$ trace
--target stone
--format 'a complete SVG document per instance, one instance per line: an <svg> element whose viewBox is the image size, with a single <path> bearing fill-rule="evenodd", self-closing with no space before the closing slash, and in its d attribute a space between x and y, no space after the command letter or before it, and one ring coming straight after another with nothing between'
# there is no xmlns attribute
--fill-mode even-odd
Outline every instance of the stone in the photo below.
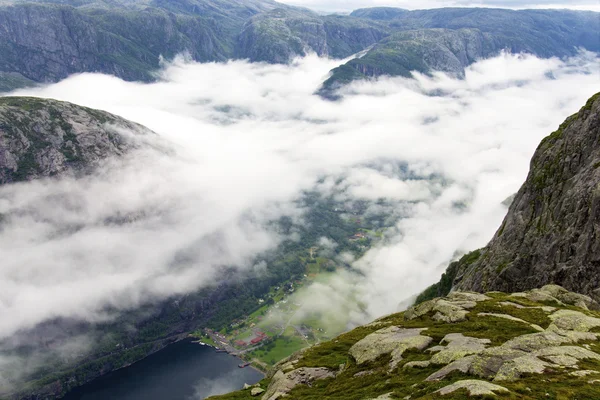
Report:
<svg viewBox="0 0 600 400"><path fill-rule="evenodd" d="M512 302L508 301L504 301L499 303L503 306L509 306L514 307L520 309L540 309L545 312L548 313L552 312L556 310L556 307L548 306L525 306Z"/></svg>
<svg viewBox="0 0 600 400"><path fill-rule="evenodd" d="M533 355L526 355L506 362L501 366L494 379L494 381L514 381L521 377L524 373L530 374L535 373L539 374L543 373L550 364L541 360Z"/></svg>
<svg viewBox="0 0 600 400"><path fill-rule="evenodd" d="M246 390L252 388L252 385L250 385L246 383L244 383L243 389Z"/></svg>
<svg viewBox="0 0 600 400"><path fill-rule="evenodd" d="M524 293L515 293L510 296L523 297L531 301L538 302L553 302L559 305L565 305L560 300L555 297L550 293L541 289L533 289Z"/></svg>
<svg viewBox="0 0 600 400"><path fill-rule="evenodd" d="M430 361L412 361L414 362L409 362L404 365L403 366L404 369L417 368L426 368L431 364Z"/></svg>
<svg viewBox="0 0 600 400"><path fill-rule="evenodd" d="M446 377L450 373L455 371L459 371L463 373L468 373L476 357L477 356L471 355L473 356L467 356L457 360L445 366L441 369L430 375L424 381L435 381L440 380Z"/></svg>
<svg viewBox="0 0 600 400"><path fill-rule="evenodd" d="M600 326L600 318L589 317L581 312L572 310L566 310L562 309L555 312L548 317L552 320L554 326L562 330L582 332L588 332L592 329Z"/></svg>
<svg viewBox="0 0 600 400"><path fill-rule="evenodd" d="M466 389L469 395L470 396L474 396L495 395L495 392L510 392L507 388L485 381L479 380L461 380L463 381L458 381L450 385L444 387L435 392L443 396L451 393L457 390Z"/></svg>
<svg viewBox="0 0 600 400"><path fill-rule="evenodd" d="M573 340L556 332L545 330L547 331L523 335L513 338L504 343L501 347L520 350L527 352L530 352L547 347L554 346L558 346L567 343L573 343Z"/></svg>
<svg viewBox="0 0 600 400"><path fill-rule="evenodd" d="M567 304L573 305L587 310L591 307L597 307L598 303L590 297L582 294L571 292L558 285L547 285L539 289L550 293L554 297L563 302Z"/></svg>
<svg viewBox="0 0 600 400"><path fill-rule="evenodd" d="M594 352L585 348L577 346L557 346L555 347L550 347L538 350L532 354L538 357L542 357L549 360L555 364L565 366L576 366L579 360L587 359L600 360L600 354Z"/></svg>
<svg viewBox="0 0 600 400"><path fill-rule="evenodd" d="M427 350L430 351L438 351L430 360L432 364L448 364L467 355L476 354L480 353L485 350L486 346L492 342L488 339L479 339L465 336L460 333L454 333L446 335L442 340L442 343L449 343L445 346L437 346Z"/></svg>
<svg viewBox="0 0 600 400"><path fill-rule="evenodd" d="M299 385L309 385L318 380L330 378L333 378L337 375L332 371L326 368L310 368L302 367L286 373L279 370L273 375L271 382L261 400L276 400L286 395L295 387Z"/></svg>
<svg viewBox="0 0 600 400"><path fill-rule="evenodd" d="M484 301L492 299L484 294L473 292L453 291L447 295L447 298L453 301L460 301L479 302Z"/></svg>
<svg viewBox="0 0 600 400"><path fill-rule="evenodd" d="M439 298L427 301L414 307L410 308L405 312L404 317L407 320L412 320L432 312L434 313L432 319L451 323L465 321L468 310L474 308L478 303L471 299L480 299L482 295L467 293L459 293L447 298Z"/></svg>
<svg viewBox="0 0 600 400"><path fill-rule="evenodd" d="M265 392L265 390L259 387L254 387L256 388L252 388L250 394L251 392L251 396L258 396L263 393Z"/></svg>
<svg viewBox="0 0 600 400"><path fill-rule="evenodd" d="M580 370L578 371L573 371L569 373L569 375L577 377L584 377L592 374L596 374L600 373L599 371L589 370Z"/></svg>
<svg viewBox="0 0 600 400"><path fill-rule="evenodd" d="M426 328L408 329L393 326L385 328L368 335L364 338L356 343L350 348L349 353L355 360L358 365L373 361L383 354L391 354L392 360L390 366L393 369L402 359L402 354L409 349L413 349L424 350L431 342L433 338L426 336L420 334Z"/></svg>

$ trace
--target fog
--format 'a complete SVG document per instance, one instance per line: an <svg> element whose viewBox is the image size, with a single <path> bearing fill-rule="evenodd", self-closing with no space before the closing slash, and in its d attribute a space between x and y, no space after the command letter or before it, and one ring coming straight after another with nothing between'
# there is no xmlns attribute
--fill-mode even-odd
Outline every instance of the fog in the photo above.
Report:
<svg viewBox="0 0 600 400"><path fill-rule="evenodd" d="M340 256L363 274L346 273L307 289L303 311L324 309L363 322L397 310L400 304L436 280L452 258L484 245L494 234L507 210L502 201L517 191L526 176L530 159L540 140L581 107L590 95L600 90L598 62L591 53L582 53L578 58L564 61L506 54L471 65L462 81L441 74L356 83L344 89L339 103L326 101L313 94L337 62L310 56L286 65L251 64L240 60L221 64L197 64L182 57L164 65L157 83L133 83L100 74L81 74L48 86L18 91L14 94L54 98L108 111L142 124L156 132L156 148L141 149L120 160L113 160L87 178L38 181L0 187L0 214L8 215L0 232L0 315L0 340L53 318L70 318L106 322L122 311L159 299L196 290L211 280L226 265L252 268L257 255L276 246L285 238L268 224L285 214L301 224L304 211L296 201L306 189L334 196L341 202L385 199L390 208L402 210L403 217L386 231L384 239L357 261L347 254ZM320 251L333 252L337 244L323 237ZM109 222L124 219L127 224Z"/></svg>

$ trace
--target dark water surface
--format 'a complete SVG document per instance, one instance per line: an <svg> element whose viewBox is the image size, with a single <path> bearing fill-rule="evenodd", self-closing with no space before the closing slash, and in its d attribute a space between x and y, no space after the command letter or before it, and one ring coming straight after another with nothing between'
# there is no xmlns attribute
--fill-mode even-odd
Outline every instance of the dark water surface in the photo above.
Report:
<svg viewBox="0 0 600 400"><path fill-rule="evenodd" d="M74 390L65 396L63 400L199 400L211 395L220 394L243 388L244 383L253 384L262 379L262 375L252 368L238 368L239 359L225 353L216 353L213 348L192 343L191 340L185 340L174 344L126 368L111 373Z"/></svg>

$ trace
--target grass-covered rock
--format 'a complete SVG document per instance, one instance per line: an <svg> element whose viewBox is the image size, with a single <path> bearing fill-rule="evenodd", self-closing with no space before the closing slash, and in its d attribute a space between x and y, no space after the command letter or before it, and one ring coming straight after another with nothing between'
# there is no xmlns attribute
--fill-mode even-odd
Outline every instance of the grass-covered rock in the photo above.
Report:
<svg viewBox="0 0 600 400"><path fill-rule="evenodd" d="M600 312L592 311L599 305L592 300L585 304L580 296L553 284L535 290L512 294L497 292L482 294L455 291L446 297L429 300L404 312L385 317L298 353L279 365L260 385L267 389L261 400L288 399L460 399L471 397L518 399L600 399L600 347L599 336ZM439 303L449 310L465 310L464 319L445 320L435 316L441 313ZM217 400L253 398L251 390L244 390L211 398Z"/></svg>

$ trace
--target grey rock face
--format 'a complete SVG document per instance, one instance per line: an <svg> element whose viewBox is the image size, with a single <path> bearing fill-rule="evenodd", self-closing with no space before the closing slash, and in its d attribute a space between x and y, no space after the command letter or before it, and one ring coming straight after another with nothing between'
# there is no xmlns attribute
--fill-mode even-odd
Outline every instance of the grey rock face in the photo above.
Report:
<svg viewBox="0 0 600 400"><path fill-rule="evenodd" d="M18 73L29 79L39 82L56 81L78 72L101 72L115 75L125 79L147 81L153 79L151 72L159 67L159 56L171 57L180 52L187 52L195 59L203 61L225 59L229 56L224 49L224 39L217 39L218 33L199 17L174 15L163 10L155 9L132 11L124 9L91 10L48 4L20 4L0 8L0 70Z"/></svg>
<svg viewBox="0 0 600 400"><path fill-rule="evenodd" d="M54 100L20 97L2 97L0 101L0 184L8 183L81 171L94 167L101 160L111 156L119 156L137 146L134 139L127 134L152 134L147 128L108 113Z"/></svg>
<svg viewBox="0 0 600 400"><path fill-rule="evenodd" d="M572 291L582 292L598 300L600 293L600 177L600 95L596 94L577 114L568 118L558 130L543 140L533 156L530 172L526 181L519 191L502 225L477 261L458 273L455 282L455 287L464 290L486 291L490 290L521 291L552 283L558 284ZM547 291L559 300L595 308L597 304L584 296L572 299L549 286Z"/></svg>

